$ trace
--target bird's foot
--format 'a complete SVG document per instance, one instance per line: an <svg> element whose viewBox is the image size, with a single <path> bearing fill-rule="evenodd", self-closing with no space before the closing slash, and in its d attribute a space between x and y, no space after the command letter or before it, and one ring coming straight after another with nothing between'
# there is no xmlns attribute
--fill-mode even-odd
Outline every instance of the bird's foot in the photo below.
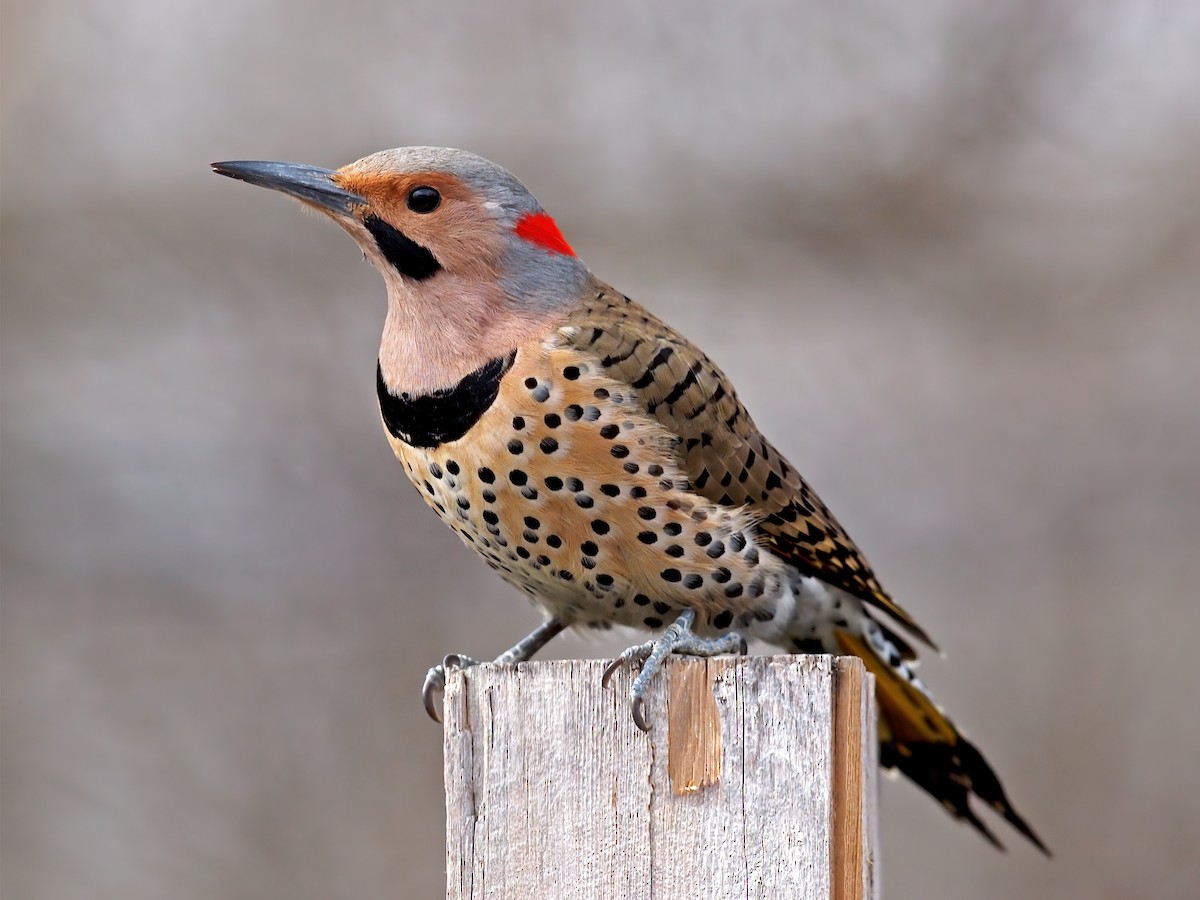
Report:
<svg viewBox="0 0 1200 900"><path fill-rule="evenodd" d="M696 615L694 610L685 609L671 626L658 638L629 648L612 661L605 670L602 683L606 688L617 669L638 662L644 663L630 690L630 703L633 720L639 729L647 733L650 728L645 709L645 697L666 656L672 653L700 657L709 657L728 653L746 655L748 648L745 639L738 633L732 632L717 638L700 638L692 633Z"/></svg>
<svg viewBox="0 0 1200 900"><path fill-rule="evenodd" d="M481 661L459 654L450 654L445 657L442 663L429 669L426 675L422 691L423 704L429 716L436 722L441 722L442 718L437 708L436 697L444 691L447 672L480 664ZM498 664L509 664L527 661L553 638L564 630L567 625L555 619L549 619L511 648L493 661Z"/></svg>
<svg viewBox="0 0 1200 900"><path fill-rule="evenodd" d="M422 696L423 704L428 715L437 723L443 720L437 707L436 696L444 691L447 672L480 664L480 661L460 654L450 654L444 657L443 662L430 668L426 674L422 690Z"/></svg>

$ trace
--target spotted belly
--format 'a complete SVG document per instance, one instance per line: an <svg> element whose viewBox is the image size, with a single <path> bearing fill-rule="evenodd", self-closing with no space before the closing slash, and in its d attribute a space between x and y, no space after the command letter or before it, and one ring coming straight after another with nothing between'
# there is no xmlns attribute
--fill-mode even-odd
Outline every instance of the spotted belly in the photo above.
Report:
<svg viewBox="0 0 1200 900"><path fill-rule="evenodd" d="M623 625L654 629L669 623L684 608L696 609L699 633L713 633L775 620L790 592L791 569L758 545L753 519L741 509L720 506L691 491L675 460L676 438L644 412L630 388L612 380L578 351L540 344L521 349L499 382L496 398L460 438L418 447L389 432L392 447L427 504L491 567L553 616L570 624Z"/></svg>

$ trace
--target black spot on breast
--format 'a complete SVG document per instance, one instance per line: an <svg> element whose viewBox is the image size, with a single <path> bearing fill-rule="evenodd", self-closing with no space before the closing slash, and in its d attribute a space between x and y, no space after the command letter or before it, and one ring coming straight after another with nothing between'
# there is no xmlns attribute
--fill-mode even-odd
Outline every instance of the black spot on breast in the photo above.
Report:
<svg viewBox="0 0 1200 900"><path fill-rule="evenodd" d="M498 395L501 380L512 366L516 355L514 350L509 356L493 359L465 377L452 387L413 397L405 391L396 396L385 383L381 367L377 365L377 391L382 417L389 434L413 447L432 448L460 438L489 410Z"/></svg>
<svg viewBox="0 0 1200 900"><path fill-rule="evenodd" d="M436 274L442 267L430 250L417 243L386 222L374 215L367 215L362 222L372 235L381 253L394 268L403 275L419 281L424 280Z"/></svg>

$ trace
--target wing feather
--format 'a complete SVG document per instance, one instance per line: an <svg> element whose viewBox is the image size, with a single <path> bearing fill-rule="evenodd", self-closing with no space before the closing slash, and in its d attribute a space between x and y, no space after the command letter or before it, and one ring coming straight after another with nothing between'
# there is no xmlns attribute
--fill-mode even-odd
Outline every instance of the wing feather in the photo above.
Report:
<svg viewBox="0 0 1200 900"><path fill-rule="evenodd" d="M636 303L605 285L598 285L594 300L575 312L562 330L565 342L595 357L608 376L629 386L645 409L677 437L677 455L694 491L721 505L747 508L757 517L764 544L803 573L817 577L887 613L911 633L932 647L931 639L883 589L868 562L812 488L758 430L724 373L698 348Z"/></svg>

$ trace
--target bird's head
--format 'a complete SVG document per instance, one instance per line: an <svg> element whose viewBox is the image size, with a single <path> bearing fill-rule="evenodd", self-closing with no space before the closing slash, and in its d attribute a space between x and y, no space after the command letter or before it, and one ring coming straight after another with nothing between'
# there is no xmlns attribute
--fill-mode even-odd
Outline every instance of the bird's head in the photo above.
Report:
<svg viewBox="0 0 1200 900"><path fill-rule="evenodd" d="M591 275L531 193L508 170L469 152L445 148L411 147L379 152L336 170L282 162L237 161L212 164L216 173L285 193L333 219L353 237L387 283L389 304L380 351L381 370L390 387L429 391L450 385L488 359L542 335L585 294Z"/></svg>
<svg viewBox="0 0 1200 900"><path fill-rule="evenodd" d="M353 237L388 283L389 292L402 296L435 287L443 294L451 281L461 292L481 283L499 286L512 302L528 307L546 307L576 295L587 273L554 222L520 181L499 165L466 151L445 148L409 147L378 152L336 170L283 162L236 161L212 164L216 173L282 192L331 217Z"/></svg>

